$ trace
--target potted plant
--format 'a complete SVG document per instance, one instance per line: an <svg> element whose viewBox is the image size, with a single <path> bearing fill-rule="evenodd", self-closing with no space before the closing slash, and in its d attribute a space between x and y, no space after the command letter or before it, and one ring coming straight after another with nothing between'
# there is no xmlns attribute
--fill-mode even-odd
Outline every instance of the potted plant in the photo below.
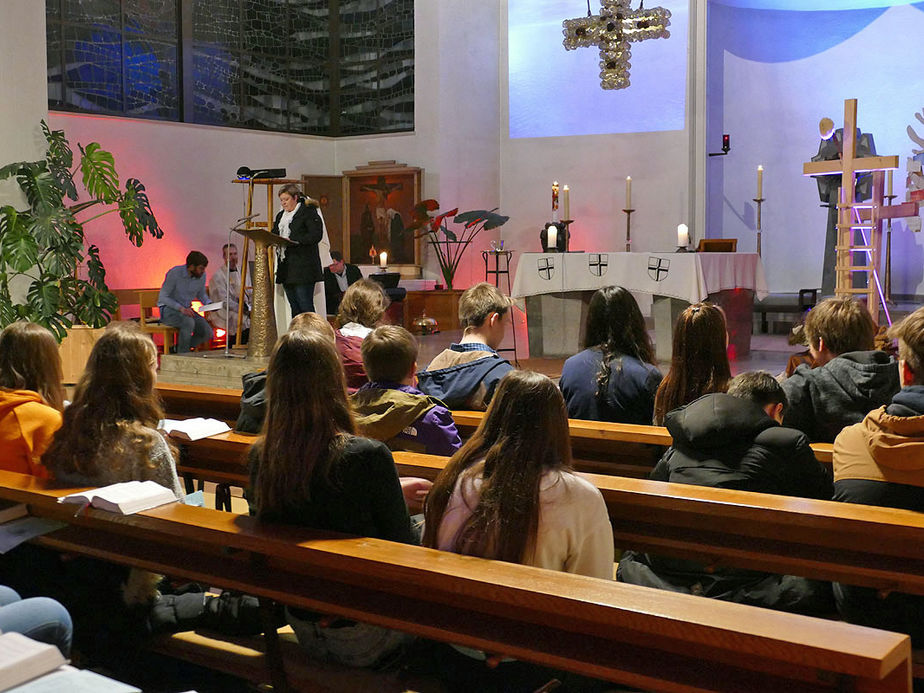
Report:
<svg viewBox="0 0 924 693"><path fill-rule="evenodd" d="M74 166L74 154L62 130L51 131L43 120L41 125L48 147L45 159L33 162L17 162L0 167L0 181L15 178L29 205L24 211L10 205L0 206L0 327L22 319L45 325L61 341L74 324L102 327L109 322L117 306L116 299L105 284L105 271L97 246L85 243L84 224L107 214L118 213L126 235L133 245L141 246L146 233L160 239L163 234L152 211L144 184L130 177L121 189L112 154L95 142L84 147L78 144L81 160ZM28 286L22 301L11 293L11 285L17 278ZM81 203L75 179L78 170L85 197ZM86 264L86 276L81 278L78 268Z"/></svg>
<svg viewBox="0 0 924 693"><path fill-rule="evenodd" d="M464 252L481 231L500 227L508 221L510 217L497 214L495 210L473 210L458 214L458 207L442 214L430 215L439 209L439 203L433 199L426 199L417 204L414 209L414 219L407 229L415 233L415 238L426 237L435 251L442 275L448 289L452 289L454 277ZM450 228L446 220L452 216L452 223L463 225L457 232Z"/></svg>

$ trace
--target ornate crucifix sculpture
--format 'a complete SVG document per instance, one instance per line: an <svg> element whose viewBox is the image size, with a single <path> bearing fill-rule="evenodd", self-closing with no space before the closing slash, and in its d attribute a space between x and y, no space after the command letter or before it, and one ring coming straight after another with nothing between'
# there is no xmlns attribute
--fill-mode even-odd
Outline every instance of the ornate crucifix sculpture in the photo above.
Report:
<svg viewBox="0 0 924 693"><path fill-rule="evenodd" d="M629 6L631 0L601 0L600 14L596 16L589 15L589 4L587 17L563 21L564 46L568 51L581 47L600 46L601 85L602 89L624 89L630 85L629 74L631 51L628 43L655 38L669 38L670 11L661 7L645 10L641 3L638 10L632 10Z"/></svg>

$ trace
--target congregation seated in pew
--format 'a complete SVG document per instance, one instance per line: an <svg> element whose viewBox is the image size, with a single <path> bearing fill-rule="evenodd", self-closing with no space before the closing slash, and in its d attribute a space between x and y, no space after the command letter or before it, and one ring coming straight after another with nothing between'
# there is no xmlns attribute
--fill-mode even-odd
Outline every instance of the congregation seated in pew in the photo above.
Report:
<svg viewBox="0 0 924 693"><path fill-rule="evenodd" d="M894 326L889 335L898 339L899 355L898 368L901 387L888 404L872 411L860 422L844 429L834 441L834 501L900 508L924 512L924 306ZM881 594L875 589L835 583L834 592L840 614L850 622L910 634L915 647L924 646L924 597L895 593Z"/></svg>
<svg viewBox="0 0 924 693"><path fill-rule="evenodd" d="M367 279L360 279L349 286L342 297L336 321L338 327L335 331L336 346L342 362L349 392L354 392L367 382L367 375L364 369L361 348L363 341L382 319L390 303L382 286L377 282Z"/></svg>
<svg viewBox="0 0 924 693"><path fill-rule="evenodd" d="M423 393L415 387L418 349L417 341L412 334L402 327L390 325L376 327L364 340L361 349L364 367L369 379L350 399L362 435L385 442L391 450L407 450L436 455L451 456L462 444L451 413L442 402Z"/></svg>
<svg viewBox="0 0 924 693"><path fill-rule="evenodd" d="M888 403L899 388L897 363L888 353L874 349L875 324L866 307L851 298L829 298L819 303L806 315L804 328L814 366L801 365L782 383L790 403L782 423L805 432L811 442L832 442L843 428L859 422L872 410Z"/></svg>
<svg viewBox="0 0 924 693"><path fill-rule="evenodd" d="M597 290L589 303L583 342L585 349L566 360L563 366L559 384L566 401L570 418L646 425L652 423L655 395L662 380L662 375L657 366L652 343L639 307L632 294L622 287L610 286Z"/></svg>
<svg viewBox="0 0 924 693"><path fill-rule="evenodd" d="M459 343L454 343L434 358L424 371L418 372L418 386L420 390L441 400L451 409L464 409L485 410L500 380L514 368L510 363L498 355L497 351L504 337L512 301L491 284L483 282L468 288L459 299L459 323L464 333Z"/></svg>
<svg viewBox="0 0 924 693"><path fill-rule="evenodd" d="M707 394L687 405L668 413L666 423L674 442L650 475L653 480L829 500L832 494L831 475L815 458L805 434L779 425L787 402L783 389L769 373L751 372L736 376L730 383L727 393ZM705 566L691 561L629 551L619 561L618 579L625 582L799 613L830 614L834 607L829 584L794 576L785 576L732 569L707 570Z"/></svg>

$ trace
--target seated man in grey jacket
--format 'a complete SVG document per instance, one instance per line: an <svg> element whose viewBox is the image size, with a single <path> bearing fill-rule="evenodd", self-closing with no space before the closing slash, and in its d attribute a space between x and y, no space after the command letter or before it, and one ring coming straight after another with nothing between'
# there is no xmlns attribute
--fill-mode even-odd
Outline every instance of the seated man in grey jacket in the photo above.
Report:
<svg viewBox="0 0 924 693"><path fill-rule="evenodd" d="M876 327L865 306L849 298L831 298L823 301L808 313L805 322L805 332L816 367L801 364L782 385L789 402L782 424L802 430L812 442L832 442L844 427L860 422L872 410L889 403L899 389L897 361L885 352L873 350Z"/></svg>

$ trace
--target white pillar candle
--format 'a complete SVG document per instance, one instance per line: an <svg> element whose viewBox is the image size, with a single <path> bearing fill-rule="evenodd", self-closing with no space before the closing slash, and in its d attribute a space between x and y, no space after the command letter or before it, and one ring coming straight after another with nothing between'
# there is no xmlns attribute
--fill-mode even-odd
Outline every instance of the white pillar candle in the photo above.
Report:
<svg viewBox="0 0 924 693"><path fill-rule="evenodd" d="M385 268L387 267L387 251L382 251L379 257L380 265L380 267Z"/></svg>
<svg viewBox="0 0 924 693"><path fill-rule="evenodd" d="M758 165L757 170L757 192L756 199L762 199L762 192L763 172L764 170L762 165Z"/></svg>
<svg viewBox="0 0 924 693"><path fill-rule="evenodd" d="M552 225L547 228L547 247L550 251L557 248L557 234L558 230L556 226Z"/></svg>
<svg viewBox="0 0 924 693"><path fill-rule="evenodd" d="M626 209L632 209L631 204L631 198L632 180L631 176L626 176Z"/></svg>
<svg viewBox="0 0 924 693"><path fill-rule="evenodd" d="M570 191L569 187L566 183L562 189L562 193L563 215L564 220L570 220Z"/></svg>
<svg viewBox="0 0 924 693"><path fill-rule="evenodd" d="M677 245L680 247L685 247L689 245L689 235L688 228L686 224L680 223L677 228Z"/></svg>

